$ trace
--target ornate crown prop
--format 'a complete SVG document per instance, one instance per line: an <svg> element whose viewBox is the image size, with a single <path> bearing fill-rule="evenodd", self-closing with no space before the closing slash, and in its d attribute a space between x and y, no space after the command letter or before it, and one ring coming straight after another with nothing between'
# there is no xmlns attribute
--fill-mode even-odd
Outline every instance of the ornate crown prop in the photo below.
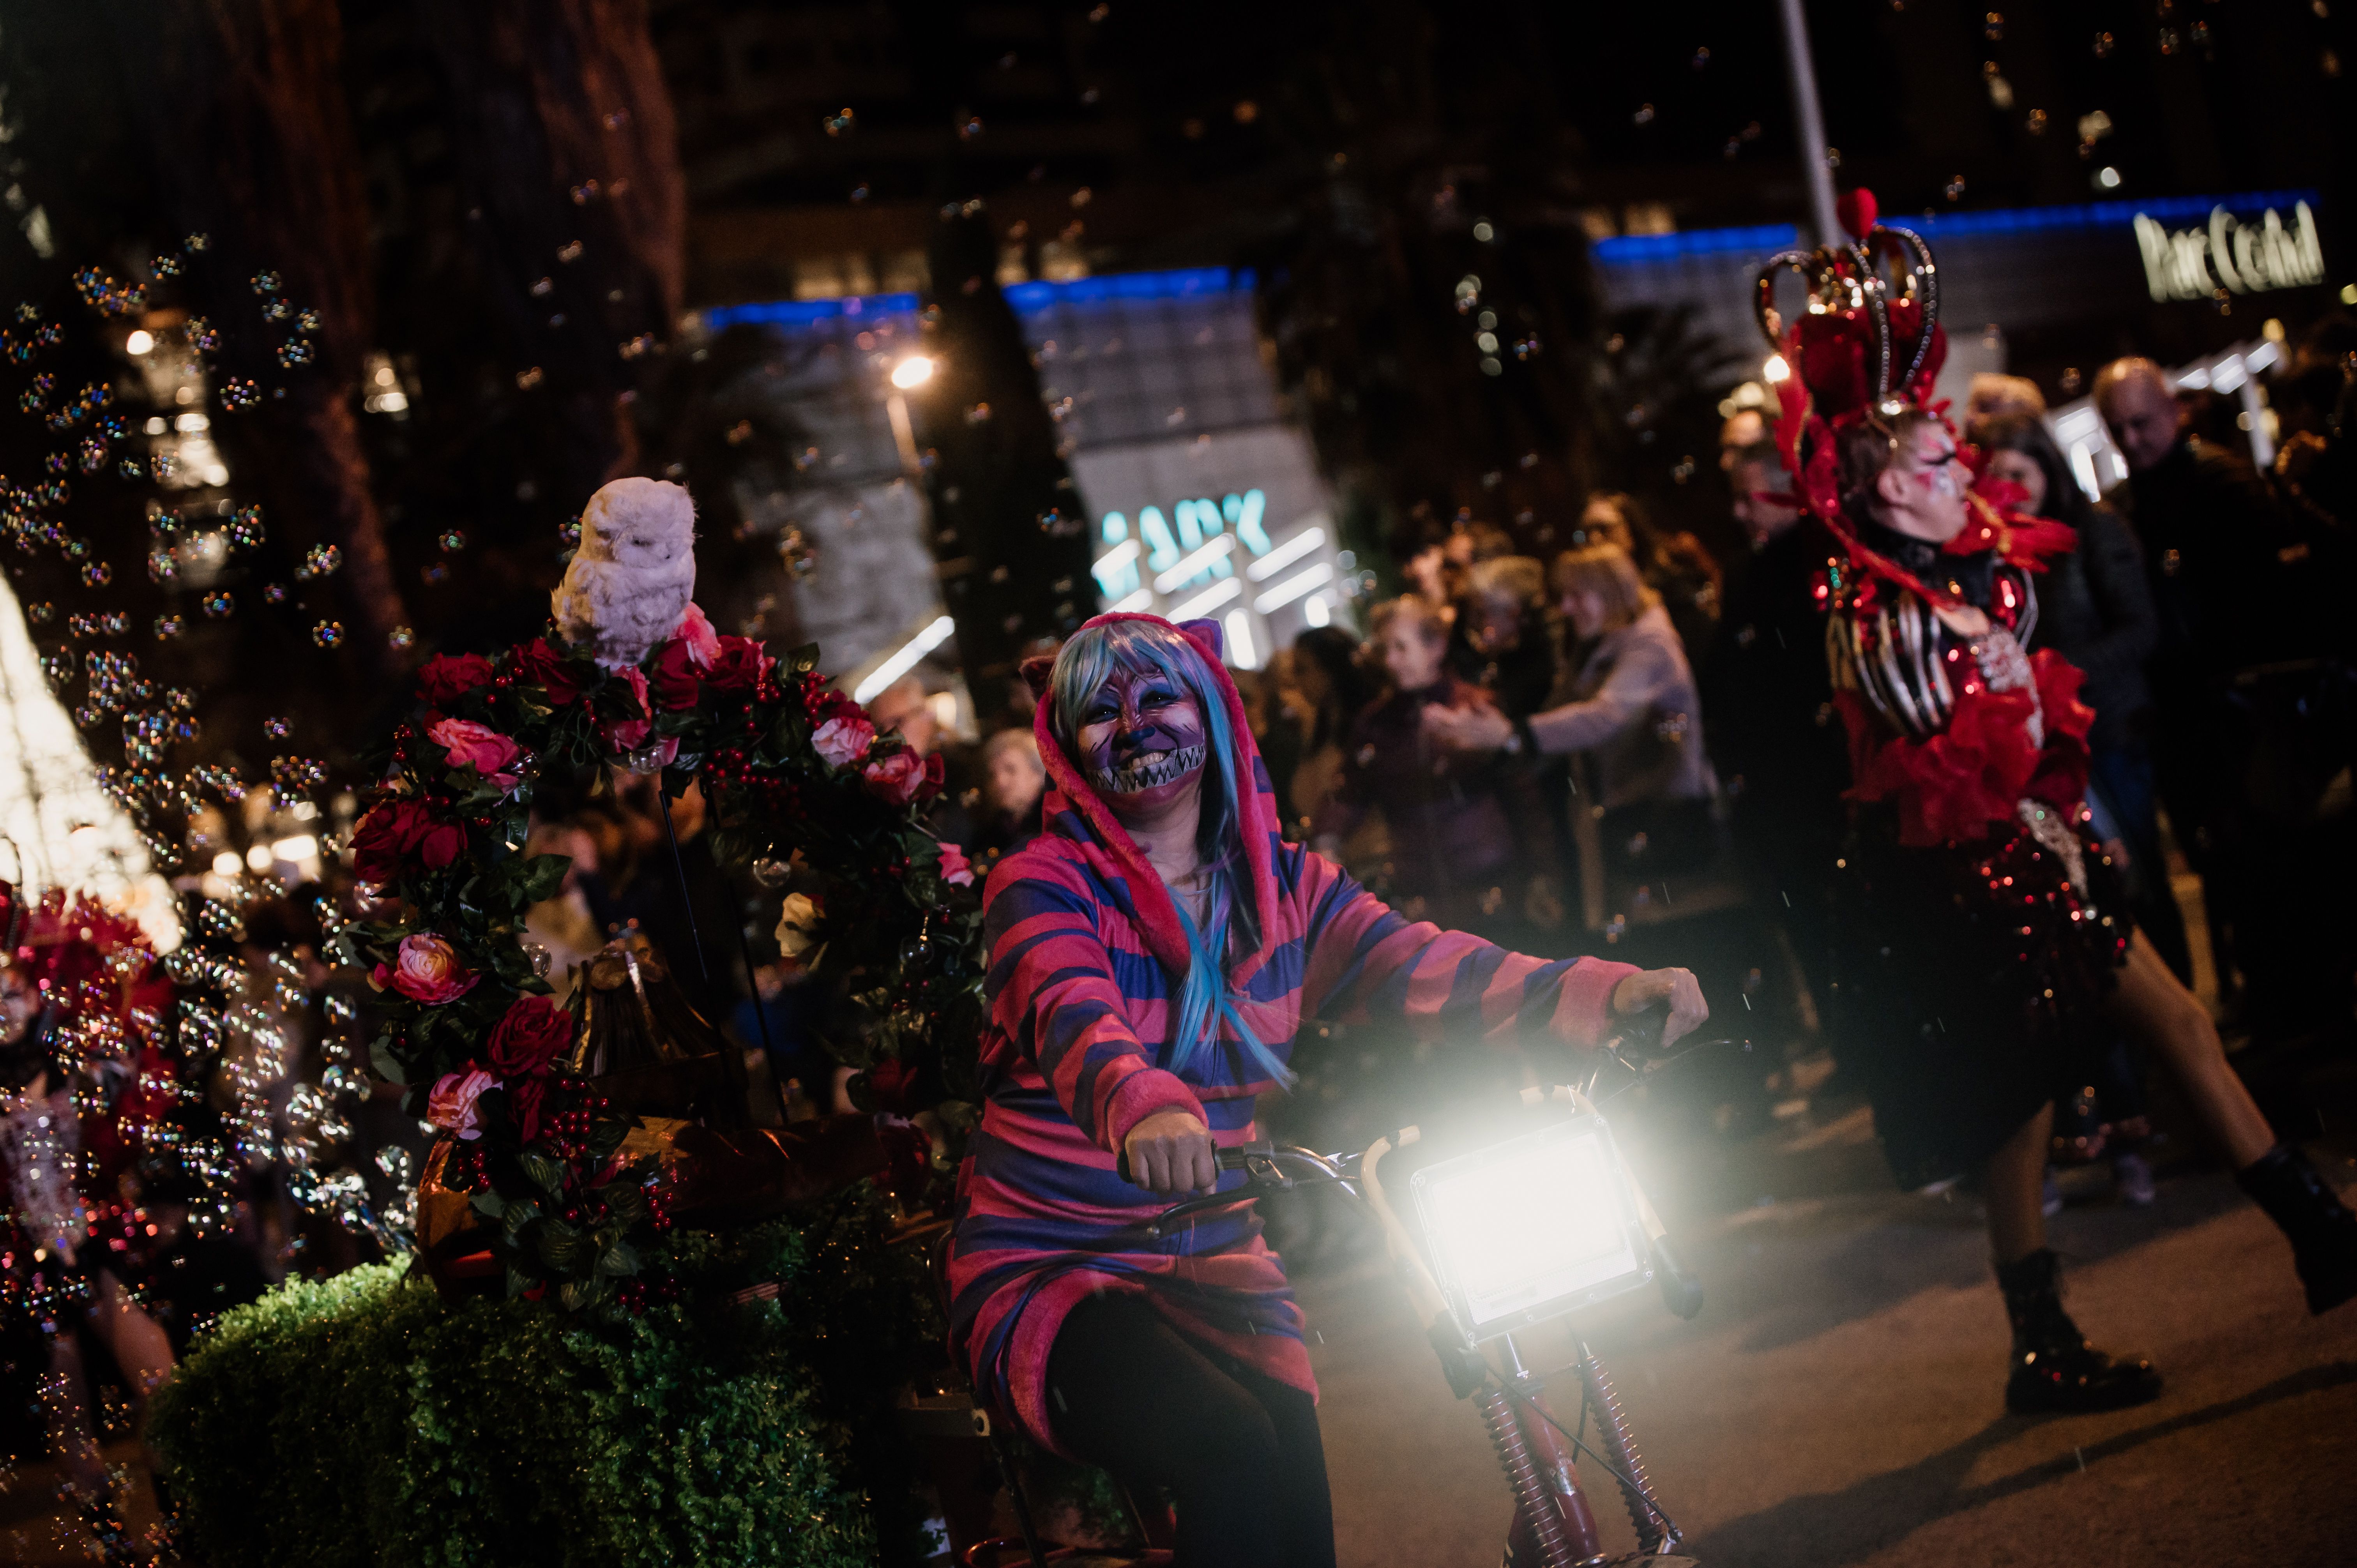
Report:
<svg viewBox="0 0 2357 1568"><path fill-rule="evenodd" d="M1854 564L1945 604L1953 596L1937 585L1924 583L1859 542L1843 510L1835 432L1865 422L1879 427L1903 413L1923 410L1945 420L1944 405L1928 402L1947 348L1939 322L1938 268L1929 244L1912 230L1878 223L1874 195L1861 188L1840 198L1836 212L1852 239L1809 252L1789 250L1770 257L1754 282L1754 308L1760 328L1791 371L1779 385L1779 446L1803 506L1837 537ZM2030 569L2042 569L2043 558L2072 547L2068 529L2015 513L1976 489L1967 496L1972 523L1943 548L1957 554L1990 548ZM1810 285L1806 311L1788 325L1776 305L1776 285L1786 273L1799 274Z"/></svg>
<svg viewBox="0 0 2357 1568"><path fill-rule="evenodd" d="M1792 372L1779 387L1787 414L1803 411L1835 426L1892 415L1922 405L1945 357L1945 338L1938 325L1937 267L1929 244L1914 231L1878 224L1873 194L1859 188L1841 198L1838 215L1853 237L1849 243L1780 252L1770 259L1755 282L1754 309L1762 332ZM1808 311L1787 327L1775 303L1776 283L1787 272L1801 274L1809 284ZM1884 263L1895 263L1896 278L1885 278ZM1797 438L1801 420L1786 421ZM1893 376L1902 355L1905 371Z"/></svg>

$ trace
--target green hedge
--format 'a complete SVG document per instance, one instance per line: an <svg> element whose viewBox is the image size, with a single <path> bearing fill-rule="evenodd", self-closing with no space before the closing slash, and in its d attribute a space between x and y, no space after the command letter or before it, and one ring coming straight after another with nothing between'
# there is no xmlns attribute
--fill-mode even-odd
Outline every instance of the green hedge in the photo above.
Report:
<svg viewBox="0 0 2357 1568"><path fill-rule="evenodd" d="M588 1329L536 1303L499 1300L445 1305L428 1283L388 1264L287 1287L221 1318L158 1395L149 1426L202 1560L214 1568L456 1568L483 1564L612 1565L695 1564L826 1568L909 1558L913 1541L909 1492L889 1425L888 1393L916 1348L940 1329L920 1260L883 1247L877 1201L862 1194L823 1217L771 1222L734 1236L682 1238L683 1305L654 1308L619 1329ZM783 1285L777 1301L728 1305L728 1294L767 1279Z"/></svg>

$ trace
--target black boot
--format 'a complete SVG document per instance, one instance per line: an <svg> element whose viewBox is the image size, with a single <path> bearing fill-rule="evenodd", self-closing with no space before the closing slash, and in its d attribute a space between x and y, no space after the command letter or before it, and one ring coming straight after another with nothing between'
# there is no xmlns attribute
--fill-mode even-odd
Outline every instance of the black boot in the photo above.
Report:
<svg viewBox="0 0 2357 1568"><path fill-rule="evenodd" d="M2006 1391L2007 1408L2016 1412L2081 1412L2116 1409L2148 1402L2159 1394L2162 1378L2140 1355L2115 1359L2091 1347L2061 1303L2059 1257L2043 1248L2013 1264L1999 1266L1997 1273L2013 1334L2011 1369Z"/></svg>
<svg viewBox="0 0 2357 1568"><path fill-rule="evenodd" d="M2357 1296L2357 1216L2341 1202L2336 1191L2295 1147L2280 1144L2236 1176L2246 1194L2279 1226L2293 1246L2296 1269L2304 1285L2309 1310L2318 1316Z"/></svg>

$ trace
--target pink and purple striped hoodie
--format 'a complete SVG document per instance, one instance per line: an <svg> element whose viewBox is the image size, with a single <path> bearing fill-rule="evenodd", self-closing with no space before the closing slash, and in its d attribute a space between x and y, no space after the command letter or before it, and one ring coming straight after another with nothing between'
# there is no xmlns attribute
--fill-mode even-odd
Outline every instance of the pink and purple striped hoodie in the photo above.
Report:
<svg viewBox="0 0 2357 1568"><path fill-rule="evenodd" d="M989 1013L980 1047L985 1111L962 1169L949 1273L952 1350L971 1371L979 1396L1053 1446L1044 1374L1064 1314L1098 1290L1139 1293L1179 1331L1314 1395L1301 1313L1250 1208L1225 1211L1157 1241L1142 1230L1170 1200L1120 1179L1115 1157L1130 1130L1147 1114L1174 1108L1200 1114L1222 1147L1254 1139L1255 1096L1276 1086L1250 1073L1240 1052L1204 1053L1184 1076L1166 1070L1174 1004L1187 964L1187 945L1169 894L1141 852L1068 759L1041 702L1034 725L1049 781L1043 835L996 865L985 887ZM1263 940L1257 951L1230 954L1229 983L1244 1022L1283 1058L1304 1024L1400 1018L1424 1036L1507 1041L1524 1032L1590 1047L1602 1036L1613 988L1634 968L1593 959L1545 961L1397 915L1328 860L1281 840L1272 790L1236 692L1215 650L1207 650L1239 748L1243 838Z"/></svg>

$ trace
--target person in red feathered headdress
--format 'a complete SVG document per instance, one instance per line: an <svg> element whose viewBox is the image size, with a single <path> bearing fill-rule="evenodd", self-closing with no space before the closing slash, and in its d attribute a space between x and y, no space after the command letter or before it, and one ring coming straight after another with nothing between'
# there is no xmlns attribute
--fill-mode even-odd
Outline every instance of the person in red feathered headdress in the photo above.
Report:
<svg viewBox="0 0 2357 1568"><path fill-rule="evenodd" d="M140 1407L175 1365L168 1337L133 1297L123 1256L140 1228L127 1223L126 1179L148 1133L178 1099L173 1075L151 1038L171 1000L171 989L136 923L55 891L28 908L0 885L0 1185L8 1207L0 1229L0 1337L39 1339L50 1377L41 1399L50 1443L65 1469L74 1499L111 1562L135 1560L135 1551L97 1448L91 1381L83 1369L78 1326L106 1343Z"/></svg>
<svg viewBox="0 0 2357 1568"><path fill-rule="evenodd" d="M1850 741L1852 830L1835 866L1838 1034L1845 1062L1867 1082L1886 1155L1903 1186L1978 1176L2015 1343L2007 1401L2015 1411L2110 1409L2154 1398L2161 1380L2147 1360L2095 1351L2061 1305L2057 1258L2045 1245L2041 1192L2054 1099L2086 1080L2085 1061L2118 1028L2143 1041L2171 1074L2242 1182L2289 1236L2313 1312L2357 1296L2357 1221L2296 1151L2280 1144L2226 1061L2212 1021L2140 933L2084 807L2091 711L2080 699L2081 671L2052 650L2027 651L2039 616L2037 584L2049 560L2073 546L2068 527L2012 510L2016 489L1979 481L1942 408L1924 405L1944 349L1936 321L1936 267L1919 235L1875 223L1871 194L1857 191L1842 203L1853 242L1776 257L1760 281L1759 314L1788 366L1779 432L1805 505L1841 546L1822 584L1835 698ZM1811 280L1813 309L1783 332L1772 285L1788 269Z"/></svg>

